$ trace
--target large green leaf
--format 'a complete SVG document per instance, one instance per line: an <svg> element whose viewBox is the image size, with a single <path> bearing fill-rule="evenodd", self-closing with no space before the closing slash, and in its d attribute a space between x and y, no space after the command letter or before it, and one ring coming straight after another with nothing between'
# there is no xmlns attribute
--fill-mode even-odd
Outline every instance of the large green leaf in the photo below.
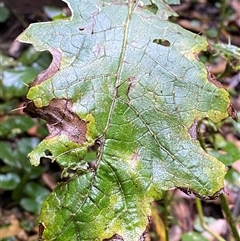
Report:
<svg viewBox="0 0 240 241"><path fill-rule="evenodd" d="M28 92L29 104L25 110L30 116L44 118L48 123L49 134L29 156L33 165L38 165L41 157L52 158L65 168L65 176L70 168L76 170L69 180L58 185L50 196L44 201L40 217L42 236L45 240L84 240L88 241L107 239L118 233L125 241L133 241L143 237L150 213L150 204L152 200L162 198L163 192L171 188L178 187L185 191L206 199L215 198L221 191L226 170L223 164L203 150L196 138L197 121L207 117L215 123L227 118L232 109L227 91L209 82L206 67L196 59L198 53L207 49L207 42L199 36L185 30L167 20L174 12L162 1L142 1L108 0L104 1L82 0L67 0L72 12L72 19L52 22L33 24L18 38L22 41L33 44L38 51L50 51L53 56L53 61L47 70L38 75ZM89 150L96 150L96 161L90 164L85 156Z"/></svg>

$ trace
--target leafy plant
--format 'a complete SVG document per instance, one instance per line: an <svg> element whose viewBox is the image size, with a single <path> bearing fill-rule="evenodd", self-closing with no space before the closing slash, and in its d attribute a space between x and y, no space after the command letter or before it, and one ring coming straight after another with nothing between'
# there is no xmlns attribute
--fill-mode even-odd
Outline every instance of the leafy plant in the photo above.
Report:
<svg viewBox="0 0 240 241"><path fill-rule="evenodd" d="M220 52L226 59L230 65L235 71L239 71L240 69L240 48L237 47L237 46L229 44L214 44L213 46L215 50Z"/></svg>
<svg viewBox="0 0 240 241"><path fill-rule="evenodd" d="M28 87L27 85L44 69L48 66L51 60L49 54L45 53L37 53L33 47L29 47L19 59L15 60L2 54L0 57L2 61L1 69L0 96L1 103L0 104L1 125L0 132L0 140L1 160L0 177L1 189L7 191L11 191L11 197L12 199L9 206L19 203L24 209L35 213L39 213L42 202L36 202L36 200L42 200L50 193L46 188L42 187L35 182L41 175L44 171L44 167L33 167L29 162L27 155L40 141L40 137L45 135L45 131L42 127L42 123L38 124L29 117L24 115L19 110L23 109L18 105L22 102L21 98L26 95ZM32 137L26 133L34 126L37 126L38 133L39 137ZM35 192L38 193L38 199L32 196L27 192L29 185L35 185ZM32 201L27 203L26 199ZM28 183L30 180L32 184Z"/></svg>
<svg viewBox="0 0 240 241"><path fill-rule="evenodd" d="M150 203L155 199L161 199L167 189L178 187L188 193L192 193L204 199L216 198L223 190L223 182L226 171L225 166L215 158L204 151L197 139L197 131L198 121L207 118L214 122L218 122L234 114L227 91L217 87L216 81L209 77L207 69L197 58L198 52L206 50L208 45L206 40L168 21L168 17L175 14L164 1L85 1L67 0L72 12L71 20L57 20L53 22L33 24L17 39L32 44L39 51L50 51L54 58L48 69L38 75L28 91L28 104L24 111L33 117L39 117L46 120L49 134L29 155L32 165L39 165L41 157L46 157L58 162L64 169L63 176L69 176L68 180L59 184L43 203L40 218L41 236L46 240L100 240L110 238L117 234L125 240L143 240L150 213ZM96 152L95 160L89 164L89 150Z"/></svg>

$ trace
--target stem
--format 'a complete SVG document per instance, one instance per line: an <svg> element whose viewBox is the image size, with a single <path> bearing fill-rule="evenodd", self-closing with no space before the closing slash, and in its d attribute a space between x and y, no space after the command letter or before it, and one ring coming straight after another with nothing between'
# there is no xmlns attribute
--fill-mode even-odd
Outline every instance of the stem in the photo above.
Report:
<svg viewBox="0 0 240 241"><path fill-rule="evenodd" d="M153 222L155 225L155 229L157 234L161 241L167 241L166 238L166 232L165 230L166 226L159 215L156 203L153 202L152 205L152 209L151 207Z"/></svg>
<svg viewBox="0 0 240 241"><path fill-rule="evenodd" d="M164 215L165 231L165 240L168 241L169 241L168 227L168 223L169 207L169 202L170 204L169 199L168 192L165 192L164 199L163 198L164 204Z"/></svg>
<svg viewBox="0 0 240 241"><path fill-rule="evenodd" d="M211 231L211 230L207 225L204 220L204 217L202 207L201 200L197 198L196 199L196 206L200 221L202 228L209 233L216 239L219 241L225 241L221 236Z"/></svg>
<svg viewBox="0 0 240 241"><path fill-rule="evenodd" d="M237 218L240 213L240 188L239 188L237 196L234 207L232 213L233 218Z"/></svg>
<svg viewBox="0 0 240 241"><path fill-rule="evenodd" d="M224 22L226 18L226 6L227 8L226 0L222 0L222 3L220 15L220 26L218 28L218 36L215 40L215 44L216 43L219 41L219 37L223 28L224 28Z"/></svg>
<svg viewBox="0 0 240 241"><path fill-rule="evenodd" d="M236 228L236 225L232 217L231 211L230 210L226 199L224 195L222 193L220 196L220 201L223 212L224 210L225 217L230 227L230 231L231 230L235 241L240 241L240 237Z"/></svg>

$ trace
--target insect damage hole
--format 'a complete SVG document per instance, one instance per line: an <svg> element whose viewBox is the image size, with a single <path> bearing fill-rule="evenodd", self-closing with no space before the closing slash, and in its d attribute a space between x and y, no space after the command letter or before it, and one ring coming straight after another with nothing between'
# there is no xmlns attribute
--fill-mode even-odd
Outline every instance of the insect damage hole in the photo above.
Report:
<svg viewBox="0 0 240 241"><path fill-rule="evenodd" d="M48 157L52 156L52 153L47 149L48 150L44 150L44 154Z"/></svg>
<svg viewBox="0 0 240 241"><path fill-rule="evenodd" d="M171 44L168 40L164 39L154 39L153 42L154 43L167 47L170 47Z"/></svg>

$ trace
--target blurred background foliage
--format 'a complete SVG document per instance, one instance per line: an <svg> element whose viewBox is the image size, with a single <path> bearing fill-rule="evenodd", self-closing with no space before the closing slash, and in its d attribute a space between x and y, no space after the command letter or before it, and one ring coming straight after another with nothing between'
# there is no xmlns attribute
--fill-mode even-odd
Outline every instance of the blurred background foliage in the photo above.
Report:
<svg viewBox="0 0 240 241"><path fill-rule="evenodd" d="M43 120L33 119L25 115L23 111L28 86L40 72L48 67L51 61L51 55L46 52L36 52L33 47L15 42L14 40L20 32L24 30L30 22L53 20L70 17L70 12L64 3L59 0L51 1L33 2L25 0L21 1L21 8L15 0L0 1L0 27L1 51L0 55L1 65L0 88L0 189L1 198L0 240L6 241L23 240L38 240L37 216L43 200L51 191L60 179L61 169L56 164L42 158L41 166L35 167L31 166L27 156L30 151L48 134ZM240 117L240 3L236 1L218 0L205 1L201 0L184 0L177 6L173 6L174 10L178 12L180 18L172 18L171 20L194 32L202 35L208 39L213 47L206 52L200 54L200 60L206 64L210 70L230 93L233 105L237 111L238 121ZM189 197L177 190L167 192L164 200L153 202L151 230L145 241L172 240L192 241L221 240L208 234L201 220L201 212L196 208L194 197ZM204 149L224 163L229 168L226 177L225 188L228 193L227 200L238 230L240 229L240 122L228 119L217 125L204 119L199 126L200 140ZM218 220L224 220L224 215L221 210L220 201L201 203L206 226L212 227L213 232L223 236L225 240L234 240L226 224L219 224ZM221 227L219 231L217 227Z"/></svg>
<svg viewBox="0 0 240 241"><path fill-rule="evenodd" d="M28 47L18 59L14 59L1 53L2 65L1 69L2 77L0 84L0 97L1 101L0 105L1 123L0 135L1 161L1 172L0 176L1 184L1 189L11 192L11 201L8 205L20 204L22 208L35 213L38 213L42 201L49 192L46 188L44 188L38 180L44 171L44 167L32 167L27 157L28 153L34 148L47 133L45 126L43 121L31 119L31 118L23 114L22 110L24 101L28 86L37 75L43 70L47 68L51 60L51 56L47 53L38 53L32 47ZM36 194L33 192L38 193L37 202L36 201Z"/></svg>

